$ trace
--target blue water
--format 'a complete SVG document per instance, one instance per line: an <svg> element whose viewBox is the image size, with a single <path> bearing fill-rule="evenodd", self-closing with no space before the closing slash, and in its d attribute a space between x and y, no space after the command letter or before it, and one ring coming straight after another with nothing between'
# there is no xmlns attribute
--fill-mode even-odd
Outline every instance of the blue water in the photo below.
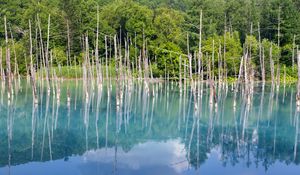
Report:
<svg viewBox="0 0 300 175"><path fill-rule="evenodd" d="M148 92L142 83L134 83L132 87L122 87L121 103L117 106L116 88L113 84L109 94L106 85L99 89L90 90L88 99L84 96L82 82L66 81L61 84L61 96L59 101L52 96L52 90L48 97L46 88L38 88L39 94L39 105L34 105L30 85L24 82L21 89L15 93L14 98L8 103L5 90L1 89L0 104L0 174L23 175L72 175L106 175L110 174L127 175L141 174L150 175L203 174L257 175L262 174L300 174L300 148L298 144L300 139L299 120L299 114L295 106L295 95L296 89L294 85L272 89L269 85L262 91L261 85L255 85L253 96L247 101L242 91L234 92L231 85L217 90L217 105L209 103L209 87L204 83L202 97L197 99L188 87L181 95L178 86L174 83L155 83L150 85ZM69 87L71 100L67 102L67 91ZM236 107L232 104L236 101Z"/></svg>

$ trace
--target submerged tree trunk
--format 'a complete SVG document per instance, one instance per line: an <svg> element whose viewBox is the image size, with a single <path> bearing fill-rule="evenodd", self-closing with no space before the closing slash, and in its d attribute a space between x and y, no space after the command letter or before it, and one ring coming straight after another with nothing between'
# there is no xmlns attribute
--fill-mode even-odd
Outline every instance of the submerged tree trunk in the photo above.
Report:
<svg viewBox="0 0 300 175"><path fill-rule="evenodd" d="M106 75L107 89L109 86L108 82L109 83L108 67L108 54L107 41L107 37L105 34L105 61ZM108 92L109 94L109 91Z"/></svg>
<svg viewBox="0 0 300 175"><path fill-rule="evenodd" d="M40 51L42 59L41 61L40 72L41 76L40 76L43 81L43 73L42 69L43 71L42 67L44 67L46 70L45 59L45 54L46 56L44 49L44 44L42 36L41 25L41 24L38 14L37 17L37 22L39 34L40 40L40 47L41 51ZM47 69L46 71L47 86L49 89L48 74ZM48 24L48 29L49 27L49 23ZM40 82L43 83L43 82L44 81ZM47 21L49 22L49 20Z"/></svg>
<svg viewBox="0 0 300 175"><path fill-rule="evenodd" d="M261 73L261 79L264 86L265 83L265 74L264 59L264 50L262 46L261 38L260 29L260 25L258 22L258 26L259 40L259 57L260 61Z"/></svg>
<svg viewBox="0 0 300 175"><path fill-rule="evenodd" d="M264 62L265 58L264 47L262 47L262 64L261 62L262 66L262 77L263 87L265 84L265 63Z"/></svg>
<svg viewBox="0 0 300 175"><path fill-rule="evenodd" d="M294 66L295 62L294 64L295 60L295 41L296 35L293 36L293 40L292 53L292 69L294 72Z"/></svg>
<svg viewBox="0 0 300 175"><path fill-rule="evenodd" d="M4 16L5 33L5 37L6 49L6 71L8 82L8 99L10 99L13 92L12 87L12 82L11 78L12 78L11 74L11 70L10 55L10 50L8 44L8 37L7 28L6 17Z"/></svg>
<svg viewBox="0 0 300 175"><path fill-rule="evenodd" d="M187 32L187 51L188 53L187 54L189 62L189 71L190 79L192 82L193 77L192 79L192 57L190 53L190 52L189 48L190 50L189 45L189 35Z"/></svg>
<svg viewBox="0 0 300 175"><path fill-rule="evenodd" d="M117 82L119 79L119 73L118 58L118 53L117 50L118 50L117 46L118 48L117 43L117 37L115 34L114 39L114 44L115 58L115 67Z"/></svg>
<svg viewBox="0 0 300 175"><path fill-rule="evenodd" d="M296 102L298 109L300 106L300 50L299 52L297 48L297 60L298 74L298 80L297 89Z"/></svg>
<svg viewBox="0 0 300 175"><path fill-rule="evenodd" d="M274 78L274 62L272 58L272 45L271 45L269 53L270 61L271 76L272 83L272 87L273 89L275 79Z"/></svg>
<svg viewBox="0 0 300 175"><path fill-rule="evenodd" d="M4 81L5 81L5 77L3 67L3 63L2 65L3 60L2 53L3 55L2 47L0 47L0 68L1 80Z"/></svg>
<svg viewBox="0 0 300 175"><path fill-rule="evenodd" d="M238 79L238 83L239 83L242 77L243 73L243 66L244 60L244 56L242 56L240 61L240 65Z"/></svg>
<svg viewBox="0 0 300 175"><path fill-rule="evenodd" d="M48 94L50 94L50 75L49 60L49 39L50 35L49 37L50 33L50 14L49 14L48 18L48 22L47 37L47 43L45 56L46 66L46 74L47 82L48 90Z"/></svg>
<svg viewBox="0 0 300 175"><path fill-rule="evenodd" d="M182 92L182 71L181 69L182 65L181 67L182 63L182 57L180 54L179 59L179 83L180 95Z"/></svg>
<svg viewBox="0 0 300 175"><path fill-rule="evenodd" d="M96 62L97 78L97 82L98 86L101 86L102 80L102 75L101 64L99 62L99 55L98 51L99 53L98 49L99 45L98 47L99 39L99 8L97 5L97 28L96 37L95 56Z"/></svg>
<svg viewBox="0 0 300 175"><path fill-rule="evenodd" d="M38 103L37 94L36 82L35 79L36 81L35 76L35 71L33 65L33 52L32 54L33 50L32 43L31 26L31 22L29 19L29 32L30 48L30 68L31 80L33 92L34 99L34 103Z"/></svg>
<svg viewBox="0 0 300 175"><path fill-rule="evenodd" d="M14 53L14 73L13 75L18 78L17 79L19 82L20 78L18 67L17 57L15 45L13 35L10 24L9 27L12 41L12 45Z"/></svg>
<svg viewBox="0 0 300 175"><path fill-rule="evenodd" d="M201 68L202 52L202 9L200 12L200 24L199 28L200 26L199 31L199 51L198 66L198 73L199 79L200 81L201 73Z"/></svg>
<svg viewBox="0 0 300 175"><path fill-rule="evenodd" d="M218 61L218 73L219 85L221 83L222 79L222 64L221 51L222 53L221 48L221 41L219 41L219 46Z"/></svg>
<svg viewBox="0 0 300 175"><path fill-rule="evenodd" d="M215 57L214 59L215 55L215 42L213 38L213 42L212 47L213 48L212 53L212 64L211 62L212 68L212 78L214 81L215 77L214 73L214 69L215 59L214 61Z"/></svg>

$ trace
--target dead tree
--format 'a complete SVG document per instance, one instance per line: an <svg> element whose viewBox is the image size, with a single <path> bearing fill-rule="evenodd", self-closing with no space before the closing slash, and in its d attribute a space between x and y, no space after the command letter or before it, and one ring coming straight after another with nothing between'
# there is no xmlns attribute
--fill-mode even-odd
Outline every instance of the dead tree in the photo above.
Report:
<svg viewBox="0 0 300 175"><path fill-rule="evenodd" d="M1 79L4 83L5 79L5 78L3 66L2 61L3 63L2 59L3 61L2 53L3 55L2 47L0 47L0 69Z"/></svg>
<svg viewBox="0 0 300 175"><path fill-rule="evenodd" d="M49 46L50 30L50 15L49 13L48 20L47 35L47 42L45 54L45 57L46 71L47 85L48 89L48 94L50 94L50 75L49 60Z"/></svg>
<svg viewBox="0 0 300 175"><path fill-rule="evenodd" d="M261 79L264 86L265 83L265 74L264 59L264 52L262 46L261 38L260 29L260 25L258 22L258 26L259 42L259 57L260 61L261 73Z"/></svg>
<svg viewBox="0 0 300 175"><path fill-rule="evenodd" d="M97 82L99 87L100 86L102 82L102 76L101 65L99 63L99 55L98 51L99 53L98 49L99 45L98 47L99 37L99 8L97 5L97 25L96 40L95 56L96 62L97 78Z"/></svg>
<svg viewBox="0 0 300 175"><path fill-rule="evenodd" d="M29 19L29 31L30 47L30 67L31 81L33 93L34 101L36 103L38 102L37 95L36 81L34 80L36 80L35 77L35 71L33 65L33 49L32 42L31 27L31 22Z"/></svg>
<svg viewBox="0 0 300 175"><path fill-rule="evenodd" d="M296 101L297 107L300 107L300 52L297 47L297 61L298 73L298 77L297 90Z"/></svg>
<svg viewBox="0 0 300 175"><path fill-rule="evenodd" d="M270 64L271 76L272 83L272 87L273 89L275 79L274 76L274 62L272 56L272 45L271 45L269 53Z"/></svg>
<svg viewBox="0 0 300 175"><path fill-rule="evenodd" d="M10 55L10 50L8 44L8 36L7 29L6 16L4 16L5 33L5 37L6 51L6 71L8 82L8 99L12 98L11 97L12 92L13 94L12 86L12 82L11 78L12 78L11 74L11 70Z"/></svg>
<svg viewBox="0 0 300 175"><path fill-rule="evenodd" d="M198 64L198 73L199 79L200 81L201 73L201 68L202 52L202 9L200 12L200 19L199 34L199 49Z"/></svg>
<svg viewBox="0 0 300 175"><path fill-rule="evenodd" d="M108 68L108 54L107 41L107 37L105 34L105 61L106 75L106 81L109 82L108 79L109 81Z"/></svg>
<svg viewBox="0 0 300 175"><path fill-rule="evenodd" d="M13 35L10 24L9 26L11 37L13 50L14 52L14 74L12 74L16 77L17 77L18 82L20 83L20 76L18 67L17 56L15 46Z"/></svg>
<svg viewBox="0 0 300 175"><path fill-rule="evenodd" d="M295 62L294 64L295 60L295 43L296 35L293 36L293 40L292 53L292 69L294 72L294 66Z"/></svg>
<svg viewBox="0 0 300 175"><path fill-rule="evenodd" d="M192 81L193 80L192 73L192 55L190 54L189 47L189 35L187 32L187 50L188 54L187 54L189 61L189 70L190 80Z"/></svg>

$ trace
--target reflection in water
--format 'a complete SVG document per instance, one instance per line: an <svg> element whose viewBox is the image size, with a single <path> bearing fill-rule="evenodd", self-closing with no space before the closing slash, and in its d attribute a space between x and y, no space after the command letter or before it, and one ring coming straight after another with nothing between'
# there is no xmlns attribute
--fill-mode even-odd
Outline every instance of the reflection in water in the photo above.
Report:
<svg viewBox="0 0 300 175"><path fill-rule="evenodd" d="M62 82L56 78L56 90L53 96L48 93L46 87L39 87L40 100L37 105L31 97L28 83L24 82L15 97L9 101L6 99L4 86L1 90L1 109L0 127L8 129L0 131L0 155L0 172L7 174L16 174L21 169L27 172L31 172L32 162L45 162L50 172L68 162L80 168L74 172L70 165L65 167L74 174L89 174L94 171L103 174L154 174L158 172L162 174L194 174L207 166L214 167L221 163L226 170L232 167L242 167L241 172L252 168L262 168L269 171L270 167L278 162L288 165L298 165L300 160L298 144L300 139L299 122L299 112L296 108L295 99L295 86L288 86L277 89L272 86L253 85L253 93L243 93L250 90L246 90L236 84L228 85L222 83L216 87L213 83L193 84L189 86L184 83L180 89L175 83L155 82L134 82L128 78L127 83L105 84L96 88L96 92L88 91L87 87L93 84L79 85L83 82ZM60 162L62 158L65 162Z"/></svg>

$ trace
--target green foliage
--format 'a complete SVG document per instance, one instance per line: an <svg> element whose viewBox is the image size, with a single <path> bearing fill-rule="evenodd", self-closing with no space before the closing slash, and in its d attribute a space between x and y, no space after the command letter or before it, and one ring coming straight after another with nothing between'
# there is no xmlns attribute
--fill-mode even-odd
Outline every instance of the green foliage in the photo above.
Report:
<svg viewBox="0 0 300 175"><path fill-rule="evenodd" d="M169 75L171 77L177 76L179 73L179 58L178 53L181 53L181 51L179 47L173 43L171 42L167 42L160 45L160 47L156 49L155 55L157 55L157 68L162 71L160 71L160 76L167 76ZM175 53L170 53L169 50L171 50ZM188 59L184 57L183 57L183 59Z"/></svg>
<svg viewBox="0 0 300 175"><path fill-rule="evenodd" d="M225 61L228 72L228 75L233 76L233 75L237 75L239 67L241 55L242 53L242 48L239 40L239 36L238 32L233 32L232 34L228 32L224 36L220 36L214 35L213 37L209 37L208 39L203 41L203 47L202 52L206 53L212 57L213 51L214 49L214 68L218 68L218 58L223 60L225 55ZM224 56L224 47L225 46L226 53ZM225 40L225 44L224 46L224 42Z"/></svg>
<svg viewBox="0 0 300 175"><path fill-rule="evenodd" d="M284 81L284 68L286 72L285 73L286 74L285 77L286 75L285 81L290 83L297 82L298 79L296 78L297 76L297 70L296 65L295 67L291 67L281 68L280 73L280 77L282 82Z"/></svg>
<svg viewBox="0 0 300 175"><path fill-rule="evenodd" d="M225 39L225 43L226 52L225 56L226 66L228 70L228 74L231 75L233 75L237 73L238 72L239 64L240 64L239 61L241 57L242 52L242 48L239 40L239 36L238 32L234 32L231 36L231 34L227 32L225 36L225 38L223 38L223 43Z"/></svg>
<svg viewBox="0 0 300 175"><path fill-rule="evenodd" d="M54 65L66 65L67 63L67 57L65 51L64 52L63 48L59 47L56 47L52 49L53 57L53 61Z"/></svg>
<svg viewBox="0 0 300 175"><path fill-rule="evenodd" d="M270 79L271 74L270 61L270 57L273 60L275 65L278 64L278 58L280 51L280 50L277 45L270 41L266 39L265 38L262 42L263 51L264 57L265 68L266 78L268 78ZM271 51L272 49L272 53Z"/></svg>
<svg viewBox="0 0 300 175"><path fill-rule="evenodd" d="M292 51L293 53L293 48L292 44L286 44L285 46L281 47L281 56L279 62L280 60L280 64L283 64L287 66L292 66L292 56L293 58L292 54L293 55Z"/></svg>
<svg viewBox="0 0 300 175"><path fill-rule="evenodd" d="M184 19L181 13L177 11L170 9L164 8L160 8L155 11L155 15L154 24L156 31L156 35L157 33L159 40L160 38L159 43L166 42L172 42L176 43L180 42L181 39L183 39L182 33L183 33L181 26L184 20Z"/></svg>
<svg viewBox="0 0 300 175"><path fill-rule="evenodd" d="M34 48L41 43L39 33L36 29L40 21L41 31L44 47L47 36L48 15L51 17L49 48L53 55L53 66L65 66L67 62L67 31L69 30L72 63L73 65L76 56L76 64L81 65L83 58L83 38L86 34L89 38L89 46L91 50L95 50L96 43L97 15L97 9L99 9L99 47L101 59L104 60L104 35L108 36L108 46L113 46L113 36L117 35L123 47L127 38L130 42L130 60L135 63L143 44L143 36L148 46L148 53L152 66L154 76L162 76L168 74L177 78L179 71L179 55L187 53L187 33L189 37L190 53L198 53L199 33L199 18L200 10L203 10L202 43L203 62L207 64L209 57L211 61L214 50L214 63L215 73L218 66L218 55L225 60L228 76L236 75L243 52L242 45L251 53L251 60L256 71L260 71L258 32L258 23L260 23L260 28L266 68L267 79L270 73L270 49L272 45L272 58L276 64L286 65L288 71L292 65L292 55L293 51L292 44L294 35L300 34L300 2L293 0L247 0L243 1L237 0L154 0L150 1L146 0L50 0L33 1L29 0L2 0L0 12L0 45L3 49L3 58L5 58L5 37L3 20L6 15L9 30L11 29L14 38L17 60L19 64L19 72L26 73L26 62L29 63L29 31L28 20L31 20L33 41ZM40 56L36 56L40 51L34 49L34 62L42 60ZM300 37L296 37L296 45L300 43ZM109 51L113 58L113 48ZM10 38L9 46L13 52ZM278 34L278 26L280 26L279 37ZM183 55L181 59L188 59ZM206 64L203 69L208 70ZM12 58L12 70L14 61ZM12 33L8 32L9 38ZM226 54L223 54L225 48Z"/></svg>

